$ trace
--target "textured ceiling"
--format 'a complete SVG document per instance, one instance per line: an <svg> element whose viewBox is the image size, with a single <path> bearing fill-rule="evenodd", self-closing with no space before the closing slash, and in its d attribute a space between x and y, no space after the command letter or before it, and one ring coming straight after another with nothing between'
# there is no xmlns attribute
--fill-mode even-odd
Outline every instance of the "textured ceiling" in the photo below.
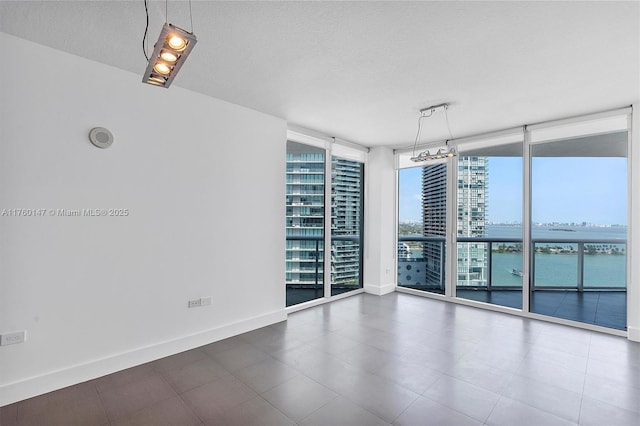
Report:
<svg viewBox="0 0 640 426"><path fill-rule="evenodd" d="M173 84L286 119L290 123L368 146L408 146L414 141L419 108L446 102L454 138L514 126L624 106L640 99L640 2L313 2L225 2L192 0L193 26L199 42ZM143 1L5 1L0 2L0 31L133 72L140 81L146 65L141 42L146 20ZM443 114L423 120L422 143L448 138ZM168 22L190 30L188 2L172 0L168 4ZM165 19L165 2L150 2L150 50Z"/></svg>

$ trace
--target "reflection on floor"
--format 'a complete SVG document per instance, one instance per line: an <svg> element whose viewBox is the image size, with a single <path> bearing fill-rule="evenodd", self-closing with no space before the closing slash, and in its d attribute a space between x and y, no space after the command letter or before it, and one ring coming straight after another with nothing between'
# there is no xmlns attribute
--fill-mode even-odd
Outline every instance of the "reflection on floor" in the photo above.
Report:
<svg viewBox="0 0 640 426"><path fill-rule="evenodd" d="M324 297L324 287L321 285L315 286L315 288L298 288L292 285L286 287L286 306L290 306ZM333 296L352 291L357 290L362 287L354 286L338 286L332 285L331 290L331 296Z"/></svg>
<svg viewBox="0 0 640 426"><path fill-rule="evenodd" d="M531 297L531 312L544 315L612 328L626 331L626 291L589 291L583 292L560 290L536 290ZM492 291L472 290L463 290L457 289L457 297L520 309L522 308L522 292L515 290L496 290Z"/></svg>

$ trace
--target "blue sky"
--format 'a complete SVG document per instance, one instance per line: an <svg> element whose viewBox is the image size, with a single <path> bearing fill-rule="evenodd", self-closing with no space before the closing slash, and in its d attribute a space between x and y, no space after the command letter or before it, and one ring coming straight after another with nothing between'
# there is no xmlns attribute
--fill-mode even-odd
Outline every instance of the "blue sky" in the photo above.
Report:
<svg viewBox="0 0 640 426"><path fill-rule="evenodd" d="M601 158L581 157L547 158L535 157L532 166L532 221L537 222L586 222L598 224L626 224L627 202L626 158ZM522 159L517 157L489 157L489 167L488 220L494 222L520 222L522 215ZM401 221L421 221L421 167L400 170L399 185L399 217Z"/></svg>

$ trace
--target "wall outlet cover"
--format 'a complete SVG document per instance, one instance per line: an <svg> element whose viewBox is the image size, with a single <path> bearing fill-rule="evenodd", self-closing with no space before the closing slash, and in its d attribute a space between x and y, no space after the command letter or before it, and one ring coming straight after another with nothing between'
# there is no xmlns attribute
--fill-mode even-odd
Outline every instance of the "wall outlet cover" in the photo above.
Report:
<svg viewBox="0 0 640 426"><path fill-rule="evenodd" d="M26 331L21 331L2 334L0 338L0 346L4 346L14 344L21 343L26 340Z"/></svg>

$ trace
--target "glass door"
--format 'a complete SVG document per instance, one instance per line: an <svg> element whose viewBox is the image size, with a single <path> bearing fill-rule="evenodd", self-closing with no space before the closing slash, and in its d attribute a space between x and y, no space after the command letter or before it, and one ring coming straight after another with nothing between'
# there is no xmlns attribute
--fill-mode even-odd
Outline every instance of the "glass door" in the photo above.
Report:
<svg viewBox="0 0 640 426"><path fill-rule="evenodd" d="M627 153L628 131L615 132L537 143L531 146L531 274L530 311L535 313L623 330L626 329L627 197Z"/></svg>
<svg viewBox="0 0 640 426"><path fill-rule="evenodd" d="M325 201L325 153L324 149L289 141L287 141L286 178L286 307L324 297L324 235Z"/></svg>
<svg viewBox="0 0 640 426"><path fill-rule="evenodd" d="M448 170L446 162L399 170L399 217L397 249L397 286L441 294L445 294L445 266L447 211L447 182Z"/></svg>
<svg viewBox="0 0 640 426"><path fill-rule="evenodd" d="M362 262L363 254L362 247L364 207L363 198L364 190L364 163L340 158L333 156L332 160L331 185L331 209L332 215L331 238L331 296L362 288Z"/></svg>
<svg viewBox="0 0 640 426"><path fill-rule="evenodd" d="M522 309L523 262L522 193L523 189L522 176L523 171L522 142L481 148L462 147L457 160L457 274L456 297L519 309Z"/></svg>

